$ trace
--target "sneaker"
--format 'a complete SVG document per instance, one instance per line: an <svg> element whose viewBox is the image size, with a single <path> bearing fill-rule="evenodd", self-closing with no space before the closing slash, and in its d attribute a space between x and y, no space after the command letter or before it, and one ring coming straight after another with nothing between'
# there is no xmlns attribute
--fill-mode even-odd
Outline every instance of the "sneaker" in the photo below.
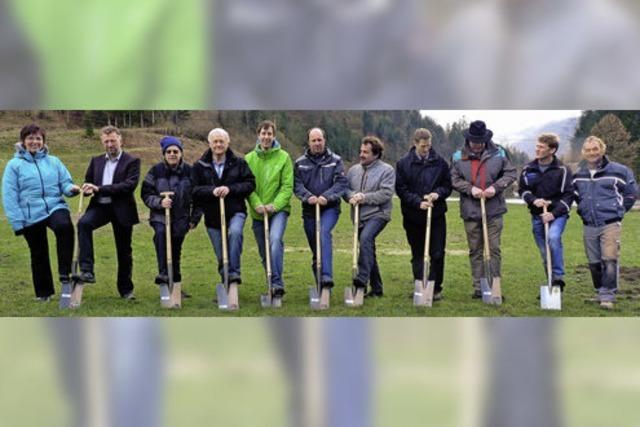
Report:
<svg viewBox="0 0 640 427"><path fill-rule="evenodd" d="M133 291L131 291L126 294L121 296L122 299L129 300L136 300L136 298Z"/></svg>
<svg viewBox="0 0 640 427"><path fill-rule="evenodd" d="M614 308L614 303L611 301L601 301L600 304L600 308L607 310L613 310Z"/></svg>
<svg viewBox="0 0 640 427"><path fill-rule="evenodd" d="M91 272L81 272L79 276L78 275L78 280L83 283L95 283L95 275Z"/></svg>

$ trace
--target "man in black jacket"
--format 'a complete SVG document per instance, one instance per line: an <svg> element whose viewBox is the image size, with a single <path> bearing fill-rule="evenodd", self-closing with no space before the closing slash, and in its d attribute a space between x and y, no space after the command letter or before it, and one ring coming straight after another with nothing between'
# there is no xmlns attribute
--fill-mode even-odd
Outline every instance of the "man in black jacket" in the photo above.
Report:
<svg viewBox="0 0 640 427"><path fill-rule="evenodd" d="M565 285L562 237L569 215L570 208L573 201L572 173L555 155L559 145L559 137L551 133L544 133L539 136L536 145L536 159L524 167L519 180L519 194L528 205L532 218L532 230L535 241L540 251L546 273L546 254L544 225L549 223L549 234L548 238L551 255L552 271L552 284L563 289ZM544 205L548 208L548 213L543 213Z"/></svg>
<svg viewBox="0 0 640 427"><path fill-rule="evenodd" d="M412 254L411 262L414 280L423 280L423 259L425 247L426 215L428 207L432 207L431 235L429 248L430 262L428 279L435 281L434 294L434 300L441 299L442 286L444 275L444 262L446 239L446 215L447 207L445 199L451 194L452 188L449 167L446 161L438 155L432 147L432 135L428 129L420 128L414 132L413 146L408 153L399 160L396 166L396 191L400 199L403 218L403 224Z"/></svg>
<svg viewBox="0 0 640 427"><path fill-rule="evenodd" d="M224 198L229 254L229 284L241 284L240 262L243 242L243 229L247 214L245 200L255 190L255 179L245 160L236 156L229 147L230 139L228 134L223 128L214 128L208 135L209 147L198 162L194 164L192 169L193 199L195 206L200 208L204 211L205 223L211 241L218 260L218 270L223 280L223 269L221 223L219 198Z"/></svg>
<svg viewBox="0 0 640 427"><path fill-rule="evenodd" d="M122 151L122 137L119 129L113 126L106 126L101 131L100 137L106 153L92 158L85 176L85 182L82 187L85 194L94 194L86 212L79 221L78 226L80 280L85 283L95 283L94 266L93 237L92 232L108 223L112 224L116 244L118 263L117 286L121 297L127 299L135 299L133 292L132 271L133 258L131 245L133 226L139 222L134 193L139 180L140 170L140 160Z"/></svg>

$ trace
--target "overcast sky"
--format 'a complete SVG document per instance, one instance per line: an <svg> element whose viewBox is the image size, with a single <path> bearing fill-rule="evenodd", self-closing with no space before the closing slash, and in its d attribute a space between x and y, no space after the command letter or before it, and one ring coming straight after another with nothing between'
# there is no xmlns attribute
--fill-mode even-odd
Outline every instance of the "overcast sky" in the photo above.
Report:
<svg viewBox="0 0 640 427"><path fill-rule="evenodd" d="M534 126L542 125L546 123L571 117L578 117L582 110L421 110L421 114L429 116L444 128L449 123L453 123L465 116L468 121L478 120L482 120L486 122L488 128L492 130L497 136L503 134L509 134Z"/></svg>

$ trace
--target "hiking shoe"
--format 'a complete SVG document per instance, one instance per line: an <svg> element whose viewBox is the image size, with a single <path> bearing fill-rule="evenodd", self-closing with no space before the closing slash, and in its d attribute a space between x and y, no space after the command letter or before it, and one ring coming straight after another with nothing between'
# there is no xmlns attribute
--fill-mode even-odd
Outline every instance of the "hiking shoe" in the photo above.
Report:
<svg viewBox="0 0 640 427"><path fill-rule="evenodd" d="M614 303L611 301L601 301L600 304L600 308L607 310L613 310L614 308Z"/></svg>
<svg viewBox="0 0 640 427"><path fill-rule="evenodd" d="M373 298L371 297L380 298L384 296L384 295L382 291L377 291L371 290L365 294L365 298Z"/></svg>
<svg viewBox="0 0 640 427"><path fill-rule="evenodd" d="M354 288L365 288L366 286L366 284L357 279L353 279L352 284Z"/></svg>
<svg viewBox="0 0 640 427"><path fill-rule="evenodd" d="M478 289L475 289L471 296L472 299L481 299L482 297L482 291Z"/></svg>
<svg viewBox="0 0 640 427"><path fill-rule="evenodd" d="M81 272L79 276L78 275L78 280L83 283L96 283L95 276L92 272Z"/></svg>
<svg viewBox="0 0 640 427"><path fill-rule="evenodd" d="M121 298L127 300L132 300L130 301L136 300L136 298L133 291L131 291L127 293L126 294L121 296Z"/></svg>

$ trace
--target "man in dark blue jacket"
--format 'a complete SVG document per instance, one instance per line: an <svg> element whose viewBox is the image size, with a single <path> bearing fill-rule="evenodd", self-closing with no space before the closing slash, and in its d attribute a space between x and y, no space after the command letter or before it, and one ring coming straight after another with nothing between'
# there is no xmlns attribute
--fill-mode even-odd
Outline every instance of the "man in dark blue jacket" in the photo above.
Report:
<svg viewBox="0 0 640 427"><path fill-rule="evenodd" d="M524 167L519 180L519 194L527 204L532 217L532 230L535 241L540 251L546 271L546 250L544 225L549 223L549 234L548 238L551 255L552 273L552 285L564 289L564 266L562 237L569 215L570 208L573 201L573 195L572 172L555 156L559 146L559 137L551 133L544 133L539 136L536 145L536 159ZM548 208L548 213L543 213L544 205Z"/></svg>
<svg viewBox="0 0 640 427"><path fill-rule="evenodd" d="M400 199L403 218L403 225L412 254L411 262L414 280L423 280L423 259L425 247L426 215L428 207L432 207L431 237L429 247L430 262L428 279L435 281L434 292L434 300L441 299L442 286L444 275L444 262L446 239L446 215L447 207L445 199L450 195L452 190L451 177L448 164L443 158L438 155L432 147L432 136L429 130L421 128L414 131L413 142L414 146L396 164L396 191Z"/></svg>
<svg viewBox="0 0 640 427"><path fill-rule="evenodd" d="M341 158L326 147L325 132L319 128L311 128L308 133L308 148L304 154L296 160L294 170L294 193L302 202L304 230L313 254L312 268L315 276L317 259L315 236L315 205L319 204L321 208L321 249L322 253L321 268L321 287L333 288L332 239L332 231L338 220L340 213L340 199L346 190L347 180L344 174L344 166Z"/></svg>
<svg viewBox="0 0 640 427"><path fill-rule="evenodd" d="M579 214L584 224L584 244L594 287L598 295L596 299L604 309L613 309L618 285L618 263L621 234L621 223L625 213L631 209L637 197L638 188L632 171L624 165L611 161L605 156L606 146L602 139L591 135L585 141L582 148L583 161L576 172L573 181Z"/></svg>

